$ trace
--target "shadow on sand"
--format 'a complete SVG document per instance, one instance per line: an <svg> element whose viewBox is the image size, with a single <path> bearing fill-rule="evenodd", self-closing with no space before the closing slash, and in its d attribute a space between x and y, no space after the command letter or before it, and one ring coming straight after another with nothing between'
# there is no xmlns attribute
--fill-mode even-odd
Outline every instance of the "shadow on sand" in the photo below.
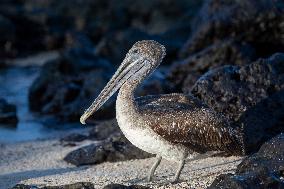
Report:
<svg viewBox="0 0 284 189"><path fill-rule="evenodd" d="M87 169L87 167L75 167L71 168L61 168L55 169L37 170L32 170L20 172L11 173L2 175L0 174L0 188L2 189L12 187L20 182L24 180L41 177L52 175L63 174L67 172L79 171L82 170Z"/></svg>

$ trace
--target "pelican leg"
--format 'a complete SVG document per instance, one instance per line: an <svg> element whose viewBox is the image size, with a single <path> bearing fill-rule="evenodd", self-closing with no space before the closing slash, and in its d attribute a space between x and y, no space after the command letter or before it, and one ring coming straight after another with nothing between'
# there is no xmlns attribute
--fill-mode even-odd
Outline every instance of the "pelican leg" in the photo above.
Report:
<svg viewBox="0 0 284 189"><path fill-rule="evenodd" d="M176 183L179 179L180 175L185 163L185 160L184 159L180 161L179 164L177 171L174 178L173 183Z"/></svg>
<svg viewBox="0 0 284 189"><path fill-rule="evenodd" d="M159 164L160 164L162 157L157 155L156 157L156 161L151 168L147 179L149 183L151 181L155 171Z"/></svg>

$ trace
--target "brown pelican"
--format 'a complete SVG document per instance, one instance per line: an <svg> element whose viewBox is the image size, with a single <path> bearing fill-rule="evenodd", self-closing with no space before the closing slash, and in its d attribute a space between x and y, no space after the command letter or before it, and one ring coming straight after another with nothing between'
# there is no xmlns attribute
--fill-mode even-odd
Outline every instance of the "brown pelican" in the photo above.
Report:
<svg viewBox="0 0 284 189"><path fill-rule="evenodd" d="M121 65L99 95L92 104L85 112L80 119L81 123L85 125L85 120L97 110L120 88L116 103L116 116L119 126L126 137L132 144L145 151L156 155L157 159L150 171L148 177L149 182L152 178L154 173L162 158L178 162L179 166L173 181L177 181L183 168L186 157L198 153L204 153L210 151L224 151L233 154L239 154L241 150L241 144L237 134L228 124L225 118L212 110L191 95L177 94L170 94L151 96L147 96L136 98L134 96L135 89L140 85L142 81L146 78L158 67L165 55L165 47L155 41L149 40L136 42L127 54Z"/></svg>

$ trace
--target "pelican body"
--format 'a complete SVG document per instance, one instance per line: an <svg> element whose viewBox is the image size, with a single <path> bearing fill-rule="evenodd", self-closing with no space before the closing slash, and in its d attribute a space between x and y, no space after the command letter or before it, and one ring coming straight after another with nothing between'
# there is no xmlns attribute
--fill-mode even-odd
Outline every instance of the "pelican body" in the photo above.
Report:
<svg viewBox="0 0 284 189"><path fill-rule="evenodd" d="M85 112L80 119L81 123L85 124L86 119L102 106L118 89L119 91L116 103L116 118L119 126L126 138L135 146L151 154L156 154L157 158L148 175L148 180L151 181L154 173L162 158L180 163L173 181L178 180L186 158L189 156L193 157L197 154L202 154L211 151L221 151L233 154L240 154L242 150L241 140L235 130L231 128L225 118L211 109L196 98L190 95L177 94L152 95L135 98L134 93L136 89L160 64L166 53L165 47L153 40L143 40L135 43L128 53L120 66L106 86L92 104Z"/></svg>

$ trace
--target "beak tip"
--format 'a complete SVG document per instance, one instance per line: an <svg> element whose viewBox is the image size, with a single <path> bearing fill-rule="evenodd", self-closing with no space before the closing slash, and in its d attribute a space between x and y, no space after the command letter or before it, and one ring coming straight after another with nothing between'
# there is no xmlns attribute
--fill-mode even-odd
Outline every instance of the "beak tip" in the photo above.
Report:
<svg viewBox="0 0 284 189"><path fill-rule="evenodd" d="M80 120L81 124L85 125L86 124L85 120L86 121L84 117L85 116L81 116Z"/></svg>

